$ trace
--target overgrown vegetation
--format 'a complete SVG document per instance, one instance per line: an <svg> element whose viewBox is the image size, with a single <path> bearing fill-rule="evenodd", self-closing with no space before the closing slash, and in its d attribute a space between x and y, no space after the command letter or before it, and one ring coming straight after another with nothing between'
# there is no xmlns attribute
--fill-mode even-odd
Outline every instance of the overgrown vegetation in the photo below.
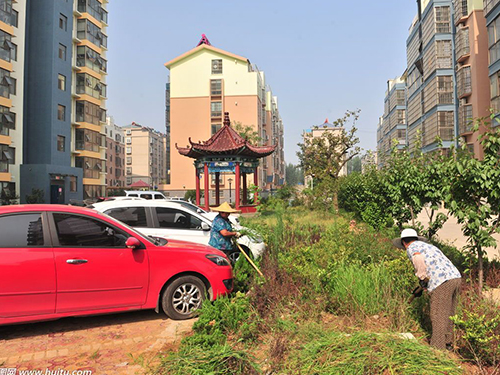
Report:
<svg viewBox="0 0 500 375"><path fill-rule="evenodd" d="M349 225L350 218L322 211L313 211L277 204L275 213L246 220L245 224L260 232L268 245L268 251L258 262L265 278L260 278L241 257L235 268L236 286L245 293L236 292L232 296L205 303L195 324L193 335L186 338L179 349L166 355L156 372L163 374L374 374L384 373L411 374L465 374L463 360L481 364L484 375L499 363L498 351L490 345L497 345L500 332L498 309L488 308L488 302L481 299L472 300L466 290L457 313L456 353L452 355L432 349L427 343L429 335L428 300L425 296L408 303L415 281L412 267L402 251L393 248L390 240L398 231L390 228L377 231L365 224ZM467 257L460 258L452 247L442 247L447 255L459 262L462 269L469 268ZM408 340L408 332L416 338ZM465 321L472 325L460 325Z"/></svg>

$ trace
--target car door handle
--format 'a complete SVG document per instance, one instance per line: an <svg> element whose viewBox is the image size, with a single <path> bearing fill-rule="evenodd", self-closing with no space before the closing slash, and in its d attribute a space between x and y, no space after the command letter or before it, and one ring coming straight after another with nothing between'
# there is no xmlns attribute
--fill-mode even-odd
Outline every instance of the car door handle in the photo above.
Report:
<svg viewBox="0 0 500 375"><path fill-rule="evenodd" d="M88 262L88 260L84 259L68 259L66 262L69 264L83 264Z"/></svg>

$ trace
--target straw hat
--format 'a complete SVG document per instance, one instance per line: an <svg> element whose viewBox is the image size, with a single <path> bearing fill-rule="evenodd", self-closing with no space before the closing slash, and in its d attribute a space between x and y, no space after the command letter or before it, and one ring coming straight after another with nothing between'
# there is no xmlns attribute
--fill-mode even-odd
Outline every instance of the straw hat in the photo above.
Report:
<svg viewBox="0 0 500 375"><path fill-rule="evenodd" d="M405 238L417 238L418 241L422 241L427 242L427 240L425 237L419 236L415 230L410 228L406 228L401 232L401 236L392 240L393 245L398 248L400 249L404 249L404 247L401 240Z"/></svg>
<svg viewBox="0 0 500 375"><path fill-rule="evenodd" d="M211 208L212 211L228 213L237 213L241 211L237 210L236 210L231 207L228 202L225 202L220 205L221 206Z"/></svg>

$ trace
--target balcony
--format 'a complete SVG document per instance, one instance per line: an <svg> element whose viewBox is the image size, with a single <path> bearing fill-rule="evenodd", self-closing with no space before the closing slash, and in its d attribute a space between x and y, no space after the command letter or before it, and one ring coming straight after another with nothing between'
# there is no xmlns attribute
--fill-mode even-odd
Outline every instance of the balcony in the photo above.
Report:
<svg viewBox="0 0 500 375"><path fill-rule="evenodd" d="M458 62L462 61L464 58L470 54L469 32L469 28L460 28L457 33L456 42L456 57Z"/></svg>
<svg viewBox="0 0 500 375"><path fill-rule="evenodd" d="M484 13L486 17L490 11L500 2L500 0L485 0L483 1L484 7Z"/></svg>
<svg viewBox="0 0 500 375"><path fill-rule="evenodd" d="M462 18L467 17L468 15L468 11L467 0L457 0L455 1L454 2L455 6L454 19L456 24L458 24Z"/></svg>
<svg viewBox="0 0 500 375"><path fill-rule="evenodd" d="M457 83L458 95L460 98L466 96L470 95L472 93L471 76L471 70L470 66L468 66L461 69L457 72Z"/></svg>
<svg viewBox="0 0 500 375"><path fill-rule="evenodd" d="M473 122L472 105L463 105L465 106L460 106L459 111L459 134L461 135L472 132Z"/></svg>

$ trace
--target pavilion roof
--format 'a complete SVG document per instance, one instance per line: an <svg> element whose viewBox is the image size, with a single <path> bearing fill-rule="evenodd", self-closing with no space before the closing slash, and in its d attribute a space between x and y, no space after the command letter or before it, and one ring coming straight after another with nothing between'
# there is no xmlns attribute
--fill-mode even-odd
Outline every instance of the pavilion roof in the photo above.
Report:
<svg viewBox="0 0 500 375"><path fill-rule="evenodd" d="M254 146L242 137L230 126L229 113L225 111L224 125L207 141L196 143L189 138L190 146L184 147L179 147L176 143L176 148L181 155L196 159L206 156L221 156L226 155L250 157L251 158L261 158L270 155L275 151L276 145L266 146Z"/></svg>

